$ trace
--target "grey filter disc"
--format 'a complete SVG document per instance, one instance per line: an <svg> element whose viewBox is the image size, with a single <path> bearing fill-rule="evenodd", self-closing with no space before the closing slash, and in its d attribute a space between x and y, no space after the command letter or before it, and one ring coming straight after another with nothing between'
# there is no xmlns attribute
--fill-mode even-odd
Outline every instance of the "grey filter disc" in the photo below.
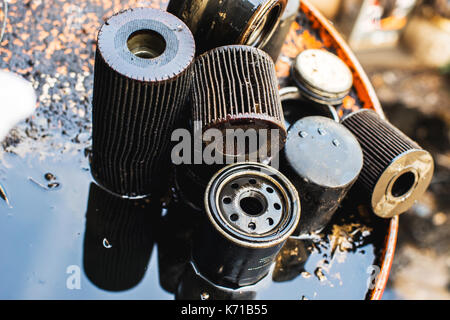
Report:
<svg viewBox="0 0 450 320"><path fill-rule="evenodd" d="M327 51L316 49L308 49L299 54L295 60L293 68L293 76L300 88L307 98L319 103L330 104L337 104L341 103L343 98L349 93L353 83L353 76L350 69L339 57Z"/></svg>

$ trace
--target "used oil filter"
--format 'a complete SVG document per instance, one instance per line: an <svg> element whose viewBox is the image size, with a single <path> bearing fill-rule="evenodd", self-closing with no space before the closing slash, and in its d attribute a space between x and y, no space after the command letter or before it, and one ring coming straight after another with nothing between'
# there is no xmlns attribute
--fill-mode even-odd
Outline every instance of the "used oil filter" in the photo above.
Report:
<svg viewBox="0 0 450 320"><path fill-rule="evenodd" d="M203 211L203 205L204 193L209 180L215 173L215 172L211 174L211 169L218 167L213 165L184 165L175 167L175 187L182 201L197 211Z"/></svg>
<svg viewBox="0 0 450 320"><path fill-rule="evenodd" d="M289 130L287 139L282 158L282 171L292 182L296 188L302 200L302 215L298 228L294 234L296 236L322 230L329 222L347 193L358 177L363 165L363 153L357 140L350 131L341 124L328 118L317 116L310 116L297 121Z"/></svg>
<svg viewBox="0 0 450 320"><path fill-rule="evenodd" d="M195 53L194 39L186 25L176 17L164 11L148 8L139 8L123 11L110 17L100 29L98 36L94 75L93 108L93 154L91 160L92 172L98 183L114 193L131 197L147 195L152 191L151 186L161 189L160 183L169 163L169 152L170 136L181 113L188 93L192 77L190 69Z"/></svg>
<svg viewBox="0 0 450 320"><path fill-rule="evenodd" d="M175 15L185 22L194 35L197 48L197 54L201 54L207 51L221 46L239 44L247 45L261 48L269 41L272 35L277 28L286 5L286 0L171 0L168 5L167 11Z"/></svg>
<svg viewBox="0 0 450 320"><path fill-rule="evenodd" d="M261 155L261 147L266 148L265 154L269 156L276 154L283 145L286 137L286 132L278 89L278 84L273 61L265 52L253 47L238 45L232 45L214 49L198 57L194 65L194 78L191 90L191 97L193 109L194 130L203 132L211 128L221 130L224 143L216 148L218 152L231 157L244 154L252 154ZM227 142L234 139L228 132L236 133L240 130L246 131L250 129L260 133L263 128L267 133L265 142L259 141L253 150L247 143L244 150L239 151L237 147L232 150L227 149ZM278 137L276 143L276 150L272 150L274 146L272 142L272 130L276 130ZM253 160L264 161L256 156Z"/></svg>
<svg viewBox="0 0 450 320"><path fill-rule="evenodd" d="M215 284L230 288L234 288L254 284L263 278L268 272L282 246L297 226L300 216L300 201L296 190L286 177L272 167L258 163L237 163L225 167L212 178L207 187L205 195L205 202L206 216L200 232L198 232L193 246L193 262L200 274Z"/></svg>
<svg viewBox="0 0 450 320"><path fill-rule="evenodd" d="M92 283L102 289L109 291L123 291L134 287L141 281L145 274L152 253L159 216L161 212L159 201L155 202L147 198L135 200L121 198L114 195L92 182L90 188L86 220L86 226L84 242L83 262L85 273Z"/></svg>
<svg viewBox="0 0 450 320"><path fill-rule="evenodd" d="M296 58L292 67L292 76L301 93L304 98L317 103L324 104L339 105L351 90L353 83L353 76L351 71L347 65L338 57L332 53L325 50L315 49L308 49L300 53Z"/></svg>
<svg viewBox="0 0 450 320"><path fill-rule="evenodd" d="M252 286L244 288L234 289L218 286L214 284L200 274L199 274L194 265L189 264L186 268L180 280L175 297L178 300L253 300L256 296L256 289Z"/></svg>
<svg viewBox="0 0 450 320"><path fill-rule="evenodd" d="M434 170L434 162L430 153L422 149L419 145L404 134L397 128L379 116L376 112L366 109L351 113L341 121L357 138L362 148L364 155L364 165L357 183L369 197L370 204L375 214L386 219L407 211L423 194L430 184Z"/></svg>
<svg viewBox="0 0 450 320"><path fill-rule="evenodd" d="M289 129L296 121L308 116L322 116L327 117L334 120L334 121L339 122L340 120L335 108L330 105L320 104L309 101L302 98L300 91L297 87L285 87L279 90L285 122L286 127Z"/></svg>
<svg viewBox="0 0 450 320"><path fill-rule="evenodd" d="M280 22L275 31L270 38L266 43L261 49L269 54L275 62L279 56L283 45L289 32L290 28L292 24L295 20L297 16L300 5L300 0L287 0L287 4L284 12L280 19Z"/></svg>

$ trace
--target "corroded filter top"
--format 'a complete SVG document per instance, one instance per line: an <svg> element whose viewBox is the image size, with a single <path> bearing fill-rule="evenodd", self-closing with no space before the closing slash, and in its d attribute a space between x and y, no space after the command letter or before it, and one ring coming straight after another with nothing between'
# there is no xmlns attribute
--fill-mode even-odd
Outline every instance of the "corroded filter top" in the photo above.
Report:
<svg viewBox="0 0 450 320"><path fill-rule="evenodd" d="M371 203L374 213L383 218L390 218L396 215L406 212L414 203L418 199L424 194L430 183L434 172L434 164L433 159L430 153L424 150L413 149L402 154L393 160L391 164L387 167L379 179L374 189L371 199Z"/></svg>

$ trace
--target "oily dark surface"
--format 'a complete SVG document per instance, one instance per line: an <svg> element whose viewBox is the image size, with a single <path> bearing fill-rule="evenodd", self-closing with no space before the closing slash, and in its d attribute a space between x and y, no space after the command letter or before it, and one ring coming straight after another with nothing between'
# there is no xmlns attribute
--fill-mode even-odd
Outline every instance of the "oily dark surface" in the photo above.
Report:
<svg viewBox="0 0 450 320"><path fill-rule="evenodd" d="M109 210L104 199L93 200L90 191L92 180L88 160L91 143L91 107L95 40L102 18L129 6L159 6L159 1L71 1L12 0L5 37L0 46L0 69L16 72L32 82L39 96L37 109L32 116L15 127L3 142L0 152L0 183L10 204L0 199L0 299L173 299L174 295L160 286L160 278L174 263L184 268L191 234L183 228L169 225L167 229L157 229L164 224L164 217L191 214L183 204L167 197L161 210L149 210L144 224L140 223L141 215L114 220L108 219ZM256 299L364 299L373 279L371 266L378 264L387 227L387 222L374 219L372 214L356 208L358 203L348 198L335 220L322 235L313 241L297 243L291 241L284 247L273 272L267 279L266 285L258 288ZM161 234L158 230L165 230L164 235L169 241L169 267L159 264L159 253ZM106 223L99 218L91 219L91 207L94 212L106 211ZM117 270L128 270L130 280L114 278ZM72 276L80 275L80 289L73 288ZM142 237L136 240L130 230L137 230ZM117 208L135 208L131 203ZM142 225L148 225L147 233L142 231ZM136 264L125 264L131 258ZM100 253L92 254L92 247Z"/></svg>

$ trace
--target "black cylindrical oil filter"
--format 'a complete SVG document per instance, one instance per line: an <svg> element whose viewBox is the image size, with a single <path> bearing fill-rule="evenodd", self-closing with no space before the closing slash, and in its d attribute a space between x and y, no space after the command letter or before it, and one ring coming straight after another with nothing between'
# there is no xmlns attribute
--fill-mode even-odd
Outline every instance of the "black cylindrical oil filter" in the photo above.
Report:
<svg viewBox="0 0 450 320"><path fill-rule="evenodd" d="M341 104L343 100L349 93L353 84L353 76L351 71L347 65L338 57L329 51L317 49L308 49L300 53L296 58L292 67L292 77L299 88L303 97L306 99L316 103L323 104L337 105Z"/></svg>
<svg viewBox="0 0 450 320"><path fill-rule="evenodd" d="M372 110L364 109L350 114L342 120L342 124L350 130L357 138L362 148L364 155L364 165L357 183L358 189L362 189L369 197L369 202L374 213L383 218L389 218L407 211L414 203L427 189L431 181L434 169L434 162L430 153L422 149L419 145L404 134L397 128L382 118Z"/></svg>
<svg viewBox="0 0 450 320"><path fill-rule="evenodd" d="M332 105L320 104L309 101L302 98L300 91L297 87L284 87L279 90L285 122L285 124L288 129L297 121L305 117L310 116L320 116L327 117L334 120L334 121L339 122L340 120L335 108Z"/></svg>
<svg viewBox="0 0 450 320"><path fill-rule="evenodd" d="M218 286L202 276L195 268L194 264L189 264L186 268L182 276L178 285L176 294L175 296L176 300L253 300L256 296L256 289L252 286L242 288L234 289Z"/></svg>
<svg viewBox="0 0 450 320"><path fill-rule="evenodd" d="M269 54L275 62L277 60L280 54L283 45L289 32L290 28L292 24L295 20L297 16L300 5L300 0L287 0L287 4L283 14L280 19L280 22L276 29L270 38L266 43L261 49Z"/></svg>
<svg viewBox="0 0 450 320"><path fill-rule="evenodd" d="M175 187L182 201L197 211L203 211L204 193L209 180L214 174L215 172L211 174L211 170L217 166L209 165L183 165L175 167Z"/></svg>
<svg viewBox="0 0 450 320"><path fill-rule="evenodd" d="M109 291L123 291L134 287L141 281L146 272L153 248L158 221L161 210L159 202L146 198L135 200L121 198L114 195L92 182L90 189L86 220L86 226L84 242L83 259L84 270L90 281L100 288Z"/></svg>
<svg viewBox="0 0 450 320"><path fill-rule="evenodd" d="M270 39L277 27L286 5L286 0L171 0L168 5L167 11L172 13L185 22L194 35L197 48L197 54L201 54L207 51L221 46L239 44L247 45L260 48L264 46Z"/></svg>
<svg viewBox="0 0 450 320"><path fill-rule="evenodd" d="M182 111L192 78L190 68L195 52L194 38L185 24L173 15L164 11L148 8L137 8L123 11L110 17L100 29L98 36L94 75L93 110L93 154L91 160L92 172L98 183L114 193L131 197L147 195L152 192L152 188L161 189L164 173L168 166L170 136L177 120Z"/></svg>
<svg viewBox="0 0 450 320"><path fill-rule="evenodd" d="M219 171L208 184L205 195L205 202L206 216L203 224L194 241L193 250L193 262L200 274L215 284L230 288L234 288L254 284L263 278L269 271L277 254L287 239L296 228L300 217L300 201L296 190L286 177L272 167L258 163L236 163L228 166Z"/></svg>
<svg viewBox="0 0 450 320"><path fill-rule="evenodd" d="M302 200L302 215L298 228L293 235L297 236L322 230L329 222L347 193L358 177L363 165L363 154L358 142L351 132L342 125L328 118L317 116L303 118L296 122L289 130L287 139L282 158L282 171L292 182L296 188Z"/></svg>
<svg viewBox="0 0 450 320"><path fill-rule="evenodd" d="M194 78L191 90L191 97L193 109L194 130L204 132L209 129L217 129L221 131L224 143L216 148L218 152L228 156L255 154L254 161L263 161L261 154L269 156L277 153L284 143L286 136L286 132L278 89L278 84L273 61L265 52L253 47L238 45L233 45L214 49L198 57L194 65ZM241 130L247 133L251 128L256 137L260 138L260 134L265 130L264 143L260 140L252 147L247 140L241 150L232 143L233 151L227 143L234 141L233 135ZM272 129L277 134L276 145L272 143ZM266 148L263 153L259 147Z"/></svg>

